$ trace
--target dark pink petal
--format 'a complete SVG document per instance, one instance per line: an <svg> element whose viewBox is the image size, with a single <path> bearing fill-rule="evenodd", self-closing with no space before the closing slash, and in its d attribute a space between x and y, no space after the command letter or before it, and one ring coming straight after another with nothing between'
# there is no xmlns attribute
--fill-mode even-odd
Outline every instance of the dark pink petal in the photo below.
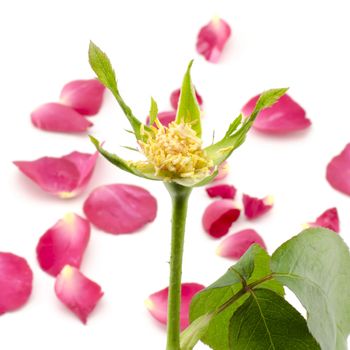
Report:
<svg viewBox="0 0 350 350"><path fill-rule="evenodd" d="M224 239L219 245L217 250L217 254L223 257L231 258L236 260L240 259L243 254L248 250L251 245L255 243L260 245L264 249L266 250L266 246L262 238L255 230L251 229L245 229L229 236Z"/></svg>
<svg viewBox="0 0 350 350"><path fill-rule="evenodd" d="M88 316L92 312L96 305L103 295L101 288L99 285L86 277L76 268L69 265L66 265L57 277L55 284L55 292L59 300L69 309L78 316L81 321L86 324Z"/></svg>
<svg viewBox="0 0 350 350"><path fill-rule="evenodd" d="M59 103L49 103L42 105L32 112L31 117L32 122L37 128L48 131L60 132L75 133L85 132L88 128L92 126L93 124L80 114L76 111L70 107L63 105Z"/></svg>
<svg viewBox="0 0 350 350"><path fill-rule="evenodd" d="M231 185L225 184L218 184L220 185L215 185L210 187L206 187L206 191L210 198L220 197L224 199L234 199L237 191L235 187Z"/></svg>
<svg viewBox="0 0 350 350"><path fill-rule="evenodd" d="M90 225L88 221L73 213L68 213L64 218L60 220L43 235L40 239L36 249L38 261L43 270L53 276L56 276L62 269L66 265L70 265L79 268L90 237Z"/></svg>
<svg viewBox="0 0 350 350"><path fill-rule="evenodd" d="M19 169L23 173L33 181L41 188L47 192L62 198L71 198L76 196L82 192L88 183L92 175L98 155L98 151L93 154L89 154L78 152L73 152L60 158L52 157L45 157L32 161L15 161L14 163Z"/></svg>
<svg viewBox="0 0 350 350"><path fill-rule="evenodd" d="M66 105L72 108L82 115L86 115L90 116L98 113L102 104L103 95L105 88L97 79L91 79L87 80L78 80L72 81L66 84L63 88L61 92L60 99L62 104Z"/></svg>
<svg viewBox="0 0 350 350"><path fill-rule="evenodd" d="M171 106L175 109L173 110L177 110L180 94L180 89L177 89L171 93L170 100ZM203 105L203 100L201 96L200 96L196 90L195 91L195 92L198 104L201 106Z"/></svg>
<svg viewBox="0 0 350 350"><path fill-rule="evenodd" d="M315 222L309 223L309 226L314 227L322 227L327 228L334 231L338 233L340 232L340 226L338 212L336 208L335 207L327 210L318 217Z"/></svg>
<svg viewBox="0 0 350 350"><path fill-rule="evenodd" d="M113 234L132 233L138 230L148 223L155 219L157 211L157 201L148 191L138 186L122 184L113 184L96 188L87 199L84 204L84 212L87 217L94 225L102 230Z"/></svg>
<svg viewBox="0 0 350 350"><path fill-rule="evenodd" d="M273 199L270 195L262 199L248 196L250 195L243 194L243 198L244 212L245 216L249 219L254 219L264 214L268 211L273 207Z"/></svg>
<svg viewBox="0 0 350 350"><path fill-rule="evenodd" d="M197 38L197 42L196 46L197 52L205 57L205 59L213 63L217 63L219 60L225 45L227 41L231 34L231 29L228 23L219 18L215 18L207 24L201 28Z"/></svg>
<svg viewBox="0 0 350 350"><path fill-rule="evenodd" d="M167 127L171 122L175 121L176 117L176 111L166 111L158 113L158 119L163 126ZM149 125L150 120L148 115L146 119L146 124Z"/></svg>
<svg viewBox="0 0 350 350"><path fill-rule="evenodd" d="M202 220L203 226L206 232L210 235L215 238L219 238L225 235L228 231L233 223L239 218L240 214L240 210L235 204L232 200L222 199L223 200L218 200L210 204L206 209L203 215Z"/></svg>
<svg viewBox="0 0 350 350"><path fill-rule="evenodd" d="M306 118L306 114L305 110L288 95L286 93L272 106L261 111L253 124L253 128L261 132L272 134L286 134L308 128L311 124L310 120ZM259 97L259 95L252 98L242 109L243 116L249 116L252 112Z"/></svg>
<svg viewBox="0 0 350 350"><path fill-rule="evenodd" d="M229 172L229 166L227 162L228 161L225 161L219 165L218 170L218 174L214 179L212 182L220 181L227 177L227 176Z"/></svg>
<svg viewBox="0 0 350 350"><path fill-rule="evenodd" d="M146 301L146 305L149 311L153 317L163 324L167 324L168 295L168 288L165 288L149 296L149 297ZM205 288L203 285L195 283L183 283L181 286L181 299L180 320L180 324L181 330L185 329L189 324L189 309L192 298L200 291Z"/></svg>
<svg viewBox="0 0 350 350"><path fill-rule="evenodd" d="M30 297L32 289L33 274L26 260L20 257L10 253L0 253L0 315L10 311L14 311L24 305Z"/></svg>
<svg viewBox="0 0 350 350"><path fill-rule="evenodd" d="M350 142L340 154L334 157L327 166L327 170L326 177L331 186L337 190L345 194L350 195Z"/></svg>

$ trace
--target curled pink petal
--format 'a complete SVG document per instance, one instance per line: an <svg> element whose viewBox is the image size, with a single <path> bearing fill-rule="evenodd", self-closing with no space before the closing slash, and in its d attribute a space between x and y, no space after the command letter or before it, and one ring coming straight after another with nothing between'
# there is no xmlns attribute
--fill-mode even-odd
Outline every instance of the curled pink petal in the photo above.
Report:
<svg viewBox="0 0 350 350"><path fill-rule="evenodd" d="M196 47L198 53L204 56L206 60L216 64L220 58L225 45L231 34L231 28L227 22L220 18L215 18L207 24L201 28L197 38L197 42Z"/></svg>
<svg viewBox="0 0 350 350"><path fill-rule="evenodd" d="M27 301L31 295L32 289L33 274L26 260L20 257L10 253L0 253L0 315L10 311L13 311L23 306Z"/></svg>
<svg viewBox="0 0 350 350"><path fill-rule="evenodd" d="M165 112L160 112L157 117L161 124L166 127L172 122L175 121L176 117L176 111L163 111ZM148 115L146 119L146 124L149 125L150 120Z"/></svg>
<svg viewBox="0 0 350 350"><path fill-rule="evenodd" d="M235 187L231 185L225 184L218 184L220 185L215 185L210 187L206 187L206 191L210 198L220 197L224 199L234 199L237 191Z"/></svg>
<svg viewBox="0 0 350 350"><path fill-rule="evenodd" d="M157 211L157 201L148 191L138 186L122 184L113 184L96 188L88 197L84 204L84 210L85 214L92 224L104 231L113 234L132 233L138 230L148 223L155 219Z"/></svg>
<svg viewBox="0 0 350 350"><path fill-rule="evenodd" d="M76 268L69 265L66 265L58 275L55 282L55 292L59 300L69 309L78 316L81 321L86 324L88 316L92 312L96 305L103 295L101 288L98 284L89 279L85 276Z"/></svg>
<svg viewBox="0 0 350 350"><path fill-rule="evenodd" d="M90 116L94 115L98 113L102 104L103 94L105 89L104 85L100 83L97 79L90 79L88 80L78 80L72 81L66 84L63 88L61 92L60 99L62 104L66 105L72 108L82 115L86 115Z"/></svg>
<svg viewBox="0 0 350 350"><path fill-rule="evenodd" d="M346 146L341 153L333 158L328 165L326 175L327 180L332 187L337 190L345 194L350 195L350 143L346 145Z"/></svg>
<svg viewBox="0 0 350 350"><path fill-rule="evenodd" d="M253 128L260 132L272 134L286 134L302 130L310 127L311 121L306 116L305 110L288 95L286 93L272 106L261 111L253 124ZM243 116L249 116L252 112L259 97L259 95L248 101L246 105L242 109Z"/></svg>
<svg viewBox="0 0 350 350"><path fill-rule="evenodd" d="M93 124L80 114L69 106L63 105L59 103L47 103L39 107L31 113L31 119L33 124L38 128L43 130L56 132L77 133L85 132L88 128L92 126Z"/></svg>
<svg viewBox="0 0 350 350"><path fill-rule="evenodd" d="M88 221L73 213L69 213L62 219L61 219L43 235L40 239L36 249L38 261L43 270L53 276L56 276L62 269L66 265L70 265L79 268L90 237L90 225Z"/></svg>
<svg viewBox="0 0 350 350"><path fill-rule="evenodd" d="M76 196L84 190L88 183L92 175L98 155L98 151L93 154L89 154L78 152L73 152L60 158L52 157L45 157L32 161L15 161L14 163L19 169L23 173L28 177L46 192L53 194L62 198L71 198Z"/></svg>
<svg viewBox="0 0 350 350"><path fill-rule="evenodd" d="M153 317L163 324L167 324L168 295L168 287L167 287L149 296L145 303L149 311ZM182 283L181 288L181 299L180 320L180 324L181 330L185 329L189 324L189 310L190 304L192 299L197 293L205 288L203 285L195 283Z"/></svg>
<svg viewBox="0 0 350 350"><path fill-rule="evenodd" d="M244 212L245 216L249 219L254 219L264 214L268 211L273 207L273 198L272 196L268 196L264 198L261 199L244 194L243 193L243 198Z"/></svg>
<svg viewBox="0 0 350 350"><path fill-rule="evenodd" d="M264 249L266 250L266 245L262 238L255 230L251 229L245 229L229 236L224 239L220 244L217 249L217 254L223 257L231 258L237 260L239 260L244 253L248 250L251 245L255 243L260 245Z"/></svg>
<svg viewBox="0 0 350 350"><path fill-rule="evenodd" d="M329 209L324 212L317 218L315 222L309 223L309 226L314 227L322 227L327 228L334 231L335 232L339 233L340 231L340 226L338 212L336 208L335 207Z"/></svg>
<svg viewBox="0 0 350 350"><path fill-rule="evenodd" d="M203 226L206 232L211 236L215 238L219 238L225 235L228 231L233 223L238 220L240 214L240 210L235 204L232 200L222 199L223 200L218 200L210 204L206 209L203 215L202 220Z"/></svg>
<svg viewBox="0 0 350 350"><path fill-rule="evenodd" d="M227 176L229 172L229 166L227 161L225 161L219 165L218 170L218 175L214 178L212 182L215 182L220 181L227 177Z"/></svg>
<svg viewBox="0 0 350 350"><path fill-rule="evenodd" d="M170 101L171 105L175 111L176 110L177 110L179 100L180 96L180 89L176 89L178 90L173 91L170 96ZM201 106L203 105L203 100L202 98L196 90L195 91L195 92L198 104Z"/></svg>

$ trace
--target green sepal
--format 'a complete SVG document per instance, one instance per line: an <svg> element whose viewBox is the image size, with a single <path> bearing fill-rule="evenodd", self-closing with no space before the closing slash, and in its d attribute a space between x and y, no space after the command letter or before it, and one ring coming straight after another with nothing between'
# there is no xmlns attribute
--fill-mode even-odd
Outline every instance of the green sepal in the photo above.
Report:
<svg viewBox="0 0 350 350"><path fill-rule="evenodd" d="M151 105L149 113L150 122L149 123L150 126L153 125L157 117L158 113L158 107L156 101L151 96Z"/></svg>
<svg viewBox="0 0 350 350"><path fill-rule="evenodd" d="M218 171L217 167L215 167L212 173L208 176L204 178L198 178L200 179L194 178L175 178L171 180L171 181L176 183L185 187L201 187L206 185L213 181L216 176L218 175Z"/></svg>
<svg viewBox="0 0 350 350"><path fill-rule="evenodd" d="M190 71L194 60L191 60L188 66L188 68L183 79L180 95L177 112L176 119L176 123L190 123L192 128L196 133L197 137L201 138L201 113L199 105L196 97L194 88L191 80L191 76Z"/></svg>

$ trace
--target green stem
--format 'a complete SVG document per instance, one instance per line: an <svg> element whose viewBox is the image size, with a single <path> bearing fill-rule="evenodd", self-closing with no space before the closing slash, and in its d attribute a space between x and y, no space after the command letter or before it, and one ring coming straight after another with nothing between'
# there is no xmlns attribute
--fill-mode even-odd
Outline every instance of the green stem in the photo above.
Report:
<svg viewBox="0 0 350 350"><path fill-rule="evenodd" d="M167 350L180 350L180 315L181 293L182 262L184 241L186 219L187 211L188 199L191 192L191 188L184 187L173 183L167 183L166 186L172 198L172 223L171 246L170 269L170 278L168 300L168 315L167 338Z"/></svg>

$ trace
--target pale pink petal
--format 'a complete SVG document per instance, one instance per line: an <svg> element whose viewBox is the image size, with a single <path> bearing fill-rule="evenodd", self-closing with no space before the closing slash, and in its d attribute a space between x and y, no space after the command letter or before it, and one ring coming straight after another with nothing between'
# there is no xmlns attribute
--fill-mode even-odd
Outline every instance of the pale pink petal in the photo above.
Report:
<svg viewBox="0 0 350 350"><path fill-rule="evenodd" d="M103 94L105 89L104 85L100 83L97 79L90 79L88 80L78 80L72 81L66 84L63 88L61 92L60 99L62 104L66 105L72 108L82 115L86 115L90 116L94 115L98 113L102 104Z"/></svg>
<svg viewBox="0 0 350 350"><path fill-rule="evenodd" d="M225 184L218 184L220 185L215 185L210 187L206 187L206 191L210 198L220 197L224 199L234 199L237 191L235 187L231 185Z"/></svg>
<svg viewBox="0 0 350 350"><path fill-rule="evenodd" d="M14 163L19 169L23 173L28 177L46 192L53 194L62 198L71 198L76 196L83 191L91 177L95 166L98 153L89 154L78 152L73 152L60 158L52 157L45 157L32 161L15 161Z"/></svg>
<svg viewBox="0 0 350 350"><path fill-rule="evenodd" d="M31 118L32 122L37 128L48 131L60 132L75 133L79 133L87 131L87 129L93 125L93 124L80 114L76 111L70 107L63 105L59 103L47 103L39 107L31 113Z"/></svg>
<svg viewBox="0 0 350 350"><path fill-rule="evenodd" d="M261 111L253 124L253 128L263 133L276 134L286 134L302 130L310 127L311 121L306 116L305 110L288 95L286 93L272 106ZM243 116L249 116L252 112L259 97L259 95L252 98L242 109Z"/></svg>
<svg viewBox="0 0 350 350"><path fill-rule="evenodd" d="M138 186L122 184L113 184L96 188L87 199L84 204L84 210L85 214L92 224L104 231L113 234L132 233L138 230L148 223L155 219L157 211L157 201L148 191Z"/></svg>
<svg viewBox="0 0 350 350"><path fill-rule="evenodd" d="M157 117L161 124L166 127L172 122L175 121L176 117L176 111L165 111L163 112L159 112ZM150 120L148 115L146 119L146 124L149 125ZM156 126L155 123L154 126Z"/></svg>
<svg viewBox="0 0 350 350"><path fill-rule="evenodd" d="M350 195L350 142L340 154L334 157L327 166L327 170L326 177L331 186L337 190L345 194Z"/></svg>
<svg viewBox="0 0 350 350"><path fill-rule="evenodd" d="M336 208L335 207L329 209L324 212L317 218L315 222L309 223L309 226L314 227L322 227L327 228L334 231L338 233L340 232L340 226L338 212Z"/></svg>
<svg viewBox="0 0 350 350"><path fill-rule="evenodd" d="M210 204L206 209L203 215L202 220L203 226L206 232L211 236L215 238L219 238L225 235L228 231L233 223L238 220L240 214L240 210L235 204L232 200L222 199L223 200L218 200Z"/></svg>
<svg viewBox="0 0 350 350"><path fill-rule="evenodd" d="M220 18L215 18L207 24L201 28L197 38L197 42L196 46L197 52L205 57L205 59L213 63L217 63L220 58L225 45L231 34L231 28L227 22Z"/></svg>
<svg viewBox="0 0 350 350"><path fill-rule="evenodd" d="M244 212L245 216L249 219L254 219L264 214L268 211L273 207L273 198L272 196L268 196L264 198L261 199L244 194L243 193L243 198Z"/></svg>
<svg viewBox="0 0 350 350"><path fill-rule="evenodd" d="M179 100L180 96L180 89L177 89L171 93L170 100L171 105L175 111L176 110L177 110ZM203 105L203 100L201 96L200 96L196 90L195 91L195 92L198 104L201 106Z"/></svg>
<svg viewBox="0 0 350 350"><path fill-rule="evenodd" d="M237 260L241 258L241 257L249 248L253 243L259 244L262 248L266 250L266 246L262 238L255 230L251 229L245 229L229 236L224 239L220 244L217 249L217 254L221 256Z"/></svg>
<svg viewBox="0 0 350 350"><path fill-rule="evenodd" d="M168 288L165 288L155 293L150 295L146 301L146 305L149 311L153 317L163 324L167 324L168 295ZM192 299L197 293L205 288L203 285L195 283L182 283L181 288L181 299L180 320L180 324L181 330L185 329L189 324L189 310L190 304Z"/></svg>
<svg viewBox="0 0 350 350"><path fill-rule="evenodd" d="M26 260L20 257L10 253L0 253L0 315L10 311L14 311L24 305L30 297L32 290L33 274Z"/></svg>
<svg viewBox="0 0 350 350"><path fill-rule="evenodd" d="M42 269L46 272L55 277L62 269L66 265L70 265L79 268L90 237L90 225L88 221L73 213L68 213L64 218L59 220L55 225L45 232L45 233L40 239L36 249L37 254L37 258Z"/></svg>
<svg viewBox="0 0 350 350"><path fill-rule="evenodd" d="M78 316L81 321L86 324L88 316L92 312L96 305L103 295L101 288L98 284L89 279L85 276L76 268L67 264L57 276L55 284L55 292L59 300L69 309Z"/></svg>
<svg viewBox="0 0 350 350"><path fill-rule="evenodd" d="M225 161L219 165L218 170L218 175L214 178L212 182L215 182L220 181L227 177L227 176L229 172L229 166L227 161Z"/></svg>

